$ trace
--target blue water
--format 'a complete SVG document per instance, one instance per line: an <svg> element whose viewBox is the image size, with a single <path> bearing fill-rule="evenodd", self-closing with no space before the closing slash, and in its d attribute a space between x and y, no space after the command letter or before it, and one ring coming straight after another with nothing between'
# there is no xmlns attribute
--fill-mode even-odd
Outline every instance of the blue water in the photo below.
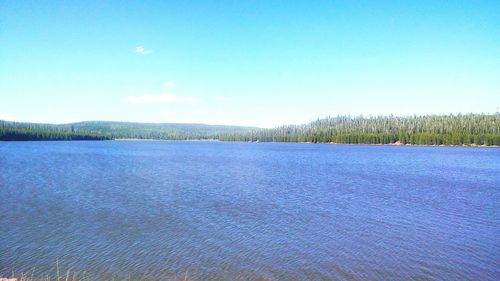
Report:
<svg viewBox="0 0 500 281"><path fill-rule="evenodd" d="M94 279L114 278L184 280L186 275L191 280L406 280L414 279L461 280L500 280L500 148L410 147L292 144L192 142L76 142L0 142L0 276L23 271L38 274L54 271L57 262L61 271L85 272Z"/></svg>

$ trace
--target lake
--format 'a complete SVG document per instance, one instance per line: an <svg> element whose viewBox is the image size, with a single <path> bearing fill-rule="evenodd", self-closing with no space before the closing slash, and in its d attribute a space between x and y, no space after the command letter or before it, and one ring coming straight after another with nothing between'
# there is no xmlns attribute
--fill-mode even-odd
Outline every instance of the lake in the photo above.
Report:
<svg viewBox="0 0 500 281"><path fill-rule="evenodd" d="M500 148L364 146L354 145L196 142L114 141L94 142L69 142L0 142L0 277L19 272L51 273L58 266L62 272L70 269L95 279L113 278L184 280L185 276L190 280L383 280L435 279L458 280L500 280Z"/></svg>

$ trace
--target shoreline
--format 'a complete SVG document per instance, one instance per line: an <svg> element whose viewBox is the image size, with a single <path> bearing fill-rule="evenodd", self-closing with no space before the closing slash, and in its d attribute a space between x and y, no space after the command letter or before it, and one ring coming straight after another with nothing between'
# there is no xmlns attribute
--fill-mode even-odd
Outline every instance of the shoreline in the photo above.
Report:
<svg viewBox="0 0 500 281"><path fill-rule="evenodd" d="M108 141L125 142L202 142L225 143L265 143L288 144L310 144L331 145L374 146L413 147L455 147L478 148L500 148L500 145L477 145L473 144L467 145L464 144L460 145L441 145L419 144L412 144L390 143L386 144L362 143L346 143L324 142L288 142L266 141L232 141L213 139L196 139L180 140L158 139L146 139L124 138L118 139L90 140L19 140L0 140L0 143L5 142L5 143L12 142L84 142L91 141L104 142Z"/></svg>
<svg viewBox="0 0 500 281"><path fill-rule="evenodd" d="M473 144L469 145L437 145L415 144L407 144L397 143L381 144L359 143L346 143L324 142L284 142L268 141L270 142L262 141L229 141L214 139L200 139L178 140L151 139L150 139L118 139L104 140L107 141L116 141L123 142L127 141L134 142L155 142L153 141L162 142L209 142L232 143L266 143L289 144L306 144L339 145L356 145L377 146L408 147L412 146L421 147L457 147L480 148L500 148L500 146L496 145L477 145Z"/></svg>
<svg viewBox="0 0 500 281"><path fill-rule="evenodd" d="M147 139L127 138L118 138L120 139L103 140L106 141L128 141L132 142L147 141L159 141L168 142L183 141L202 142L223 142L217 139L197 139L179 140L159 139Z"/></svg>
<svg viewBox="0 0 500 281"><path fill-rule="evenodd" d="M402 147L407 146L428 147L460 147L481 148L500 148L500 146L496 145L489 145L491 146L483 145L435 145L415 144L396 144L392 143L388 144L365 144L361 143L357 144L339 143L315 143L318 144L322 144L343 145L359 145L380 146L385 146Z"/></svg>

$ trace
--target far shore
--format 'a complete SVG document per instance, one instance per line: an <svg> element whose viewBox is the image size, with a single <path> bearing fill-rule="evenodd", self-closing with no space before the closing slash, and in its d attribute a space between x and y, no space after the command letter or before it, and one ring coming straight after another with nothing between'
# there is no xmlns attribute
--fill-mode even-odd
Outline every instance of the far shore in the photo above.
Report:
<svg viewBox="0 0 500 281"><path fill-rule="evenodd" d="M178 140L152 139L123 138L113 139L110 141L122 141L141 142L139 141L158 142L215 142L238 143L271 143L310 144L318 144L339 145L370 146L405 146L428 147L459 147L482 148L500 148L500 146L496 145L489 145L491 146L483 145L478 145L474 144L466 145L435 145L413 144L405 144L398 142L394 143L382 144L356 143L347 143L325 142L281 142L247 141L223 141L216 139L200 139Z"/></svg>
<svg viewBox="0 0 500 281"><path fill-rule="evenodd" d="M197 139L181 140L177 140L159 139L148 139L130 138L119 138L115 139L111 139L111 141L163 141L167 142L184 141L203 142L221 142L220 140L216 139Z"/></svg>

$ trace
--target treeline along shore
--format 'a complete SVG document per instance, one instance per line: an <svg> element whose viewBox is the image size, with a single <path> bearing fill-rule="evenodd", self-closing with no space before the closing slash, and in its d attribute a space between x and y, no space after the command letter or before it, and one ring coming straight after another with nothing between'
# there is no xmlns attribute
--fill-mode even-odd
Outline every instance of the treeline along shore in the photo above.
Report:
<svg viewBox="0 0 500 281"><path fill-rule="evenodd" d="M411 116L404 117L388 116L365 117L361 116L354 117L348 116L327 117L302 125L290 125L267 129L252 127L195 124L163 123L165 124L97 121L56 125L51 124L27 123L0 121L0 140L7 141L66 140L106 140L129 139L178 140L209 140L232 141L273 142L301 142L324 143L363 144L389 144L430 145L467 145L500 146L500 113L494 114L474 114Z"/></svg>

